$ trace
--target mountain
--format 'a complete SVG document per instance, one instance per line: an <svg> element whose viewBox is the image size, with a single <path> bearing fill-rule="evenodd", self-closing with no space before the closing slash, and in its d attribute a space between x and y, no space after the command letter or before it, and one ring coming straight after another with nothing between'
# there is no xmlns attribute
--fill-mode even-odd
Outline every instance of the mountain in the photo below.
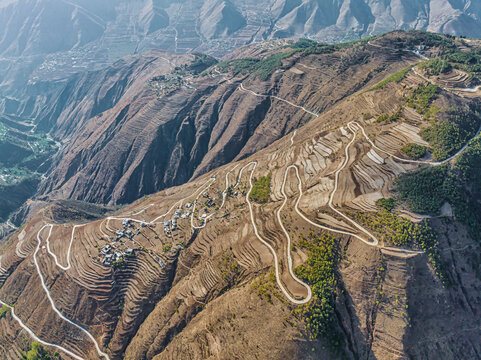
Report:
<svg viewBox="0 0 481 360"><path fill-rule="evenodd" d="M308 37L330 43L349 41L395 29L423 29L457 35L481 36L479 21L480 6L471 1L426 0L420 1L323 1L271 0L267 1L233 0L176 1L172 0L99 1L83 0L1 0L0 5L0 133L0 148L5 149L0 156L0 201L5 200L7 204L0 212L0 219L4 220L27 199L33 196L45 173L51 165L52 156L69 140L76 127L80 127L93 117L111 109L120 97L125 101L133 93L123 94L137 72L134 59L151 50L164 50L174 54L203 53L219 58L229 59L242 45L255 44L268 39ZM41 184L41 193L57 190L59 195L92 201L117 202L131 201L142 194L160 190L167 186L183 183L193 175L191 170L185 171L180 164L169 170L170 177L153 181L136 180L130 185L128 178L121 180L120 171L136 172L133 177L141 176L140 164L143 154L129 160L129 169L120 167L110 175L106 189L92 189L90 193L78 189L79 185L93 182L83 176L78 185L72 185L75 169L66 160L55 174L55 181ZM231 154L214 154L211 165L202 164L196 174L241 154L238 149ZM109 94L95 93L102 86L97 82L102 78L115 83ZM86 97L104 98L105 103L87 104ZM87 158L76 155L81 167L86 167ZM207 150L195 148L196 156L203 157ZM123 80L108 79L116 70ZM279 136L275 135L260 141L265 145ZM123 58L130 56L134 66L125 65ZM237 146L251 146L242 139ZM191 165L200 166L200 160L196 158ZM167 161L158 171L163 171L169 166ZM168 145L168 151L174 151L174 145ZM113 191L118 182L125 183ZM14 165L10 160L15 158L19 160ZM149 67L143 74L154 71ZM95 171L95 166L84 171ZM100 174L100 182L106 178ZM281 132L294 127L290 125ZM56 164L61 161L58 154Z"/></svg>
<svg viewBox="0 0 481 360"><path fill-rule="evenodd" d="M23 155L13 163L5 163L6 174L17 174L17 167L31 164L27 171L13 178L13 185L5 185L5 198L9 206L4 209L4 219L27 198L35 196L36 200L59 199L73 199L99 203L124 204L174 185L178 185L228 162L247 156L269 145L313 117L315 113L307 114L300 108L291 108L289 104L269 96L244 96L252 89L263 94L277 94L296 102L305 102L317 112L324 111L362 86L373 77L390 69L385 66L393 61L391 54L374 59L371 53L325 45L319 47L324 54L318 57L326 71L326 76L301 89L296 79L303 78L302 70L285 71L284 67L301 61L305 54L293 42L273 41L243 48L231 55L235 65L242 66L244 61L255 70L252 74L238 73L234 82L227 82L213 65L218 61L206 55L173 55L158 50L127 57L104 69L77 74L65 81L31 83L16 100L11 98L0 104L0 108L13 120L3 122L7 132L4 140L9 154ZM9 194L18 192L19 201L10 204ZM21 224L26 208L13 222ZM27 188L17 186L24 181L34 182ZM231 62L220 62L221 69ZM21 121L23 128L14 129ZM36 147L45 143L45 149Z"/></svg>
<svg viewBox="0 0 481 360"><path fill-rule="evenodd" d="M414 29L474 37L481 37L481 8L477 2L468 0L409 0L405 1L353 0L306 0L269 0L260 2L251 0L205 0L201 1L153 0L116 1L100 0L1 0L0 5L0 92L10 96L17 87L21 87L28 81L40 81L53 78L62 79L72 74L87 70L102 68L124 56L143 52L150 49L161 49L176 53L201 52L220 57L234 50L241 45L281 37L307 37L323 41L334 42L358 39L396 29Z"/></svg>
<svg viewBox="0 0 481 360"><path fill-rule="evenodd" d="M40 120L39 128L50 128L54 137L68 139L53 160L50 173L40 184L39 196L46 195L56 198L68 198L100 203L123 204L171 186L182 184L221 165L250 155L272 143L311 119L313 115L270 96L249 96L249 91L280 96L295 103L300 103L316 112L325 111L376 76L392 69L387 64L393 60L390 53L375 58L371 52L325 46L321 50L326 53L315 60L325 69L326 76L310 81L305 78L302 65L304 53L293 44L290 53L272 42L244 49L238 57L245 60L235 60L231 63L237 66L249 61L259 70L251 74L238 74L234 80L228 81L210 65L214 60L196 55L170 56L166 54L153 52L99 72L89 73L70 82L57 98L51 100L58 111L60 104L67 104L61 111L49 112ZM196 62L209 61L197 71L191 69ZM259 79L260 71L268 71L269 79ZM231 66L227 63L219 63L220 68ZM286 70L299 64L295 70ZM56 119L52 125L47 119ZM283 61L276 59L283 54ZM398 60L394 66L404 63Z"/></svg>
<svg viewBox="0 0 481 360"><path fill-rule="evenodd" d="M242 48L221 64L204 55L170 55L161 51L128 58L110 69L72 80L68 94L95 92L88 103L73 97L70 108L49 125L68 136L48 178L43 180L44 189L102 199L146 187L144 180L165 181L159 167L169 160L173 175L185 171L175 154L204 154L188 181L117 209L70 200L48 201L1 245L0 272L0 353L4 359L17 359L27 352L69 359L202 359L208 358L317 359L480 359L480 266L479 246L481 225L480 157L481 151L480 42L421 32L394 32L372 39L340 45L328 45L306 40L261 43ZM130 181L116 181L106 168L123 167ZM67 113L84 114L81 126L66 126ZM160 114L169 111L168 121Z"/></svg>

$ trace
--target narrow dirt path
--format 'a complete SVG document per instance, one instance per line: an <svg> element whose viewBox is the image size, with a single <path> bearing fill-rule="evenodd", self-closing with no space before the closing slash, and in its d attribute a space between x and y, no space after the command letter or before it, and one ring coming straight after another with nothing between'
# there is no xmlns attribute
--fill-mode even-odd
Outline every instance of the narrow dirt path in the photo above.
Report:
<svg viewBox="0 0 481 360"><path fill-rule="evenodd" d="M256 237L269 249L272 254L274 258L275 271L276 281L279 287L286 297L293 303L299 305L305 304L310 300L312 296L312 292L309 286L304 283L295 277L294 273L291 273L298 282L302 285L308 288L308 296L301 300L299 300L291 296L282 283L280 279L279 263L277 255L275 250L266 240L262 238L258 231L256 223L252 204L249 198L253 187L253 183L252 181L253 175L257 166L257 162L251 162L245 167L253 165L252 170L250 174L249 181L250 188L246 196L246 201L248 205L249 209L251 222L253 226ZM290 272L292 271L292 268L289 268Z"/></svg>
<svg viewBox="0 0 481 360"><path fill-rule="evenodd" d="M301 280L294 274L292 266L291 247L291 238L283 223L280 215L288 200L288 198L285 192L285 187L289 170L293 168L298 168L294 165L291 165L286 169L281 189L281 192L284 198L283 204L279 208L276 213L278 221L287 239L286 253L287 255L288 269L291 276L294 280L303 286L307 289L307 295L305 299L304 299L302 303L307 303L312 297L312 292L310 286Z"/></svg>
<svg viewBox="0 0 481 360"><path fill-rule="evenodd" d="M35 266L40 279L41 283L43 289L46 294L52 308L57 315L63 320L72 325L83 332L93 343L100 358L103 358L107 360L110 360L109 356L105 353L101 351L98 343L94 337L82 326L79 325L66 317L58 310L47 286L46 285L45 280L40 268L37 257L42 241L40 237L40 233L47 227L50 227L48 235L48 239L50 237L52 232L53 224L46 224L41 228L37 234L37 246L34 253L33 257ZM70 260L68 260L69 266L70 268ZM70 256L70 252L68 255Z"/></svg>
<svg viewBox="0 0 481 360"><path fill-rule="evenodd" d="M0 300L0 304L10 309L12 317L16 320L19 324L30 336L33 340L38 342L45 346L52 347L57 349L65 353L71 357L77 360L83 360L85 359L75 354L69 350L59 345L52 343L47 342L41 339L28 327L27 327L17 315L13 306L11 306L4 302Z"/></svg>

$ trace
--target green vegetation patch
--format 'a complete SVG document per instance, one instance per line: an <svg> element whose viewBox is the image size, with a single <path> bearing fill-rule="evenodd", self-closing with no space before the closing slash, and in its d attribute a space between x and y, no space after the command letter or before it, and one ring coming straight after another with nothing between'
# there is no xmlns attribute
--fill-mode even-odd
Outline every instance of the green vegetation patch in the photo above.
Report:
<svg viewBox="0 0 481 360"><path fill-rule="evenodd" d="M452 108L447 110L442 118L432 119L431 124L429 127L421 131L420 136L430 144L433 156L435 160L443 160L454 154L460 149L474 136L481 126L481 117L478 110L472 106L468 109L458 108Z"/></svg>
<svg viewBox="0 0 481 360"><path fill-rule="evenodd" d="M3 305L2 309L0 311L0 319L4 318L9 311L10 311L10 307L6 306L8 305Z"/></svg>
<svg viewBox="0 0 481 360"><path fill-rule="evenodd" d="M218 261L217 266L220 271L222 277L224 281L226 281L228 288L234 285L241 274L242 268L236 260L233 253L227 253L222 255Z"/></svg>
<svg viewBox="0 0 481 360"><path fill-rule="evenodd" d="M192 72L196 74L198 74L210 67L218 63L218 62L215 58L205 54L201 53L192 53L195 57L193 62L189 64L186 68L186 70Z"/></svg>
<svg viewBox="0 0 481 360"><path fill-rule="evenodd" d="M291 56L297 52L297 50L292 50L285 52L275 54L257 63L255 68L254 75L261 80L266 81L274 72L282 67L282 60L283 60Z"/></svg>
<svg viewBox="0 0 481 360"><path fill-rule="evenodd" d="M422 63L418 65L419 68L425 70L428 76L436 76L442 74L448 73L452 70L452 66L448 61L437 58L434 58Z"/></svg>
<svg viewBox="0 0 481 360"><path fill-rule="evenodd" d="M424 31L416 30L407 31L408 36L406 40L401 41L406 42L408 49L413 50L415 46L422 45L429 47L437 47L443 49L452 49L456 47L454 41L454 37L449 35L443 35Z"/></svg>
<svg viewBox="0 0 481 360"><path fill-rule="evenodd" d="M407 31L408 37L405 39L399 39L399 46L407 46L409 50L414 50L415 46L422 45L428 48L436 48L437 59L428 61L426 65L428 72L434 75L441 73L450 71L450 68L456 68L464 71L471 75L472 81L478 81L477 78L481 73L481 48L474 46L468 49L459 47L459 41L454 36L448 35L442 35L419 31Z"/></svg>
<svg viewBox="0 0 481 360"><path fill-rule="evenodd" d="M442 263L439 251L438 235L432 228L426 219L419 223L414 223L409 220L386 211L377 213L373 212L367 213L363 213L359 212L354 214L354 218L360 223L374 230L385 243L396 246L411 247L417 248L423 250L428 256L429 262L433 267L437 275L444 285L449 285L449 278L444 264Z"/></svg>
<svg viewBox="0 0 481 360"><path fill-rule="evenodd" d="M394 114L390 115L384 114L378 117L375 122L378 123L391 123L399 120L400 118L401 120L401 116L403 109L401 106Z"/></svg>
<svg viewBox="0 0 481 360"><path fill-rule="evenodd" d="M251 74L263 81L267 80L274 72L282 67L282 60L288 58L300 50L297 49L287 51L278 53L261 60L249 58L233 60L217 64L218 69L224 72L228 70L231 71L234 75L241 74Z"/></svg>
<svg viewBox="0 0 481 360"><path fill-rule="evenodd" d="M400 199L405 201L413 212L439 214L442 206L446 201L452 206L455 219L466 225L470 235L474 239L481 242L481 190L479 186L481 172L480 168L481 156L481 140L478 138L471 143L467 151L461 155L453 169L448 165L420 169L400 176L396 183L396 188L399 193Z"/></svg>
<svg viewBox="0 0 481 360"><path fill-rule="evenodd" d="M252 283L251 289L256 292L260 299L263 299L272 304L272 296L276 296L282 303L284 300L282 296L277 289L276 278L274 273L270 272L267 277L263 274Z"/></svg>
<svg viewBox="0 0 481 360"><path fill-rule="evenodd" d="M243 74L243 75L252 73L255 70L256 64L261 60L253 58L244 58L242 59L237 59L229 61L224 61L217 64L217 68L222 72L226 72L228 71L232 72L234 76L239 74Z"/></svg>
<svg viewBox="0 0 481 360"><path fill-rule="evenodd" d="M390 245L408 247L420 247L419 244L423 236L432 230L427 223L416 224L407 219L386 211L382 211L380 212L366 212L364 213L358 212L354 214L355 220L364 225L374 230L378 234L379 234L382 241Z"/></svg>
<svg viewBox="0 0 481 360"><path fill-rule="evenodd" d="M391 75L385 79L380 82L369 90L370 91L376 90L380 89L384 87L388 84L393 82L398 83L399 83L405 78L406 74L410 72L412 70L413 66L414 65L411 65Z"/></svg>
<svg viewBox="0 0 481 360"><path fill-rule="evenodd" d="M52 358L47 351L39 342L35 341L30 344L30 348L27 353L28 354L22 354L23 359L30 360L41 360L60 359L60 356L58 352L55 352Z"/></svg>
<svg viewBox="0 0 481 360"><path fill-rule="evenodd" d="M316 41L304 38L301 38L291 45L290 46L291 48L296 49L306 49L317 46L320 44Z"/></svg>
<svg viewBox="0 0 481 360"><path fill-rule="evenodd" d="M418 144L412 143L408 143L408 144L402 147L401 150L403 153L407 155L410 159L417 160L425 156L427 151L426 147Z"/></svg>
<svg viewBox="0 0 481 360"><path fill-rule="evenodd" d="M457 160L455 165L455 169L458 173L462 181L474 184L473 189L477 189L481 193L481 138L477 137L476 139L472 140L467 149Z"/></svg>
<svg viewBox="0 0 481 360"><path fill-rule="evenodd" d="M401 175L396 182L396 188L399 193L402 200L406 202L412 211L419 213L439 214L442 205L448 200L446 196L446 188L450 188L452 180L449 176L449 170L447 165L423 168Z"/></svg>
<svg viewBox="0 0 481 360"><path fill-rule="evenodd" d="M440 109L432 103L438 96L441 90L437 85L431 84L426 85L421 85L412 92L410 97L407 101L407 105L415 109L418 113L423 115L425 119L430 121L430 125L420 132L421 137L430 144L430 152L432 152L434 160L439 161L444 160L455 154L459 150L474 136L481 126L481 117L479 105L472 102L468 105L465 103L457 104L456 107L447 107ZM410 145L402 150L409 156L408 152L415 156L422 153L422 149ZM448 97L445 99L452 99Z"/></svg>
<svg viewBox="0 0 481 360"><path fill-rule="evenodd" d="M452 173L457 179L458 184L455 192L451 194L453 208L456 219L468 226L469 232L471 237L476 240L481 241L481 138L477 136L469 145L467 149L457 160Z"/></svg>
<svg viewBox="0 0 481 360"><path fill-rule="evenodd" d="M172 248L172 244L170 243L166 243L168 244L164 244L162 248L163 250L163 252L167 252L171 250Z"/></svg>
<svg viewBox="0 0 481 360"><path fill-rule="evenodd" d="M267 176L263 176L255 180L255 182L249 195L249 199L258 203L267 203L270 197L271 187L271 173Z"/></svg>
<svg viewBox="0 0 481 360"><path fill-rule="evenodd" d="M216 65L221 72L229 71L234 75L242 74L245 75L251 74L263 81L267 80L275 71L283 68L283 60L297 53L301 53L302 55L317 54L326 54L334 52L336 47L332 45L320 43L307 39L301 39L296 42L284 48L284 51L274 54L263 59L246 58L220 62Z"/></svg>
<svg viewBox="0 0 481 360"><path fill-rule="evenodd" d="M312 300L307 304L301 306L293 311L294 315L300 318L305 324L310 339L323 338L327 339L330 346L336 349L341 348L344 342L343 338L336 326L335 307L336 291L337 283L335 270L340 257L339 252L336 246L335 238L325 233L318 236L311 234L306 238L302 235L298 245L303 249L308 251L308 258L305 265L301 265L294 270L296 275L308 283L312 286Z"/></svg>
<svg viewBox="0 0 481 360"><path fill-rule="evenodd" d="M408 106L413 108L419 113L425 116L426 120L430 118L432 113L436 113L431 107L432 102L436 99L441 90L437 85L431 84L425 85L421 84L419 87L412 91L411 96L407 101Z"/></svg>
<svg viewBox="0 0 481 360"><path fill-rule="evenodd" d="M457 160L453 168L449 165L421 168L417 170L403 175L397 180L396 185L400 200L404 200L413 212L439 214L442 206L447 201L453 209L454 219L465 224L472 239L481 241L481 143L481 139L477 138L471 142L468 148ZM434 253L434 245L428 242L420 247L425 251L430 250L433 254L428 253L431 261L437 263L437 259Z"/></svg>
<svg viewBox="0 0 481 360"><path fill-rule="evenodd" d="M396 204L395 199L391 198L382 198L378 200L377 199L376 205L390 212L391 211L393 210Z"/></svg>
<svg viewBox="0 0 481 360"><path fill-rule="evenodd" d="M471 50L471 52L466 52L456 47L454 48L447 49L439 56L444 60L452 64L452 67L462 70L470 74L472 78L478 77L481 73L481 51L479 48Z"/></svg>
<svg viewBox="0 0 481 360"><path fill-rule="evenodd" d="M26 179L39 177L38 173L40 165L46 161L57 149L55 142L49 139L47 134L39 132L35 134L29 133L23 133L17 129L11 128L0 122L0 185L14 185L20 183Z"/></svg>
<svg viewBox="0 0 481 360"><path fill-rule="evenodd" d="M298 52L302 52L303 55L318 54L316 55L323 54L328 54L334 52L338 46L324 43L320 43L309 39L301 39L289 46Z"/></svg>

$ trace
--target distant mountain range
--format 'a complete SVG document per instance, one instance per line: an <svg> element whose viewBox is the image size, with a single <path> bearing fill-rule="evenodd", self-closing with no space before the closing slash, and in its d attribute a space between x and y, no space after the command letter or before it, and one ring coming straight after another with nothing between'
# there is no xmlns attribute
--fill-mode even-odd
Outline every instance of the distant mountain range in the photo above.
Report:
<svg viewBox="0 0 481 360"><path fill-rule="evenodd" d="M146 80L174 69L165 59L189 63L165 52L150 55L148 50L164 50L179 56L194 52L226 59L250 56L263 59L265 46L277 47L283 44L263 43L265 39L307 37L328 42L349 41L395 29L420 29L481 38L481 4L468 0L234 0L14 0L0 0L0 125L8 129L8 151L4 149L0 157L0 170L12 167L12 153L29 162L30 170L43 172L51 164L46 160L68 137L77 139L59 152L57 162L59 166L48 182L44 181L40 191L44 194L55 191L69 197L93 201L131 201L141 195L187 181L191 176L202 173L239 156L244 156L265 146L298 125L297 121L289 122L279 133L256 140L257 147L248 142L254 130L241 127L252 115L244 114L238 128L225 138L235 143L236 151L224 152L207 146L215 138L209 138L211 129L204 140L202 127L194 126L184 145L185 156L189 155L193 162L183 162L175 151L175 142L165 151L173 156L158 168L159 174L167 171L168 177L157 176L157 183L145 183L141 176L136 175L120 181L126 169L120 166L117 173L110 172L110 186L104 186L106 175L99 172L96 186L92 186L93 179L77 178L80 169L87 173L95 166L97 157L102 157L102 162L109 162L109 151L102 144L87 154L77 146L85 127L93 126L98 115L106 123L122 113L123 105L134 102L151 116L149 108L151 97L155 98ZM170 135L181 129L186 112L194 117L201 116L213 127L218 121L200 112L191 104L201 104L206 98L190 99L190 89L184 86L176 106L162 112L175 119ZM33 183L15 182L17 190L4 189L3 193L16 201L0 214L2 219L34 192L38 179ZM215 93L205 80L201 92L217 106L221 106L231 95ZM131 172L141 164L149 166L160 158L155 156L145 164L143 156L156 141L143 144L143 153L127 164ZM340 91L320 107L331 106L349 90L340 85ZM139 121L132 106L125 114L125 122ZM228 119L237 107L224 107L222 114ZM41 151L28 145L39 139L44 146ZM129 134L128 144L135 143L135 134ZM251 52L258 45L264 50Z"/></svg>
<svg viewBox="0 0 481 360"><path fill-rule="evenodd" d="M220 57L241 45L277 37L308 37L329 42L347 41L396 29L417 29L473 37L481 37L481 5L479 1L465 0L233 0L117 0L0 0L0 89L12 90L28 81L59 79L80 71L102 68L123 56L151 49L160 49L180 54L188 52L197 51Z"/></svg>
<svg viewBox="0 0 481 360"><path fill-rule="evenodd" d="M0 218L6 207L25 204L3 227L7 238L0 240L0 356L1 360L19 360L37 350L50 355L41 358L89 360L233 359L430 360L481 359L481 299L481 235L481 90L481 40L454 38L421 31L395 31L369 40L331 45L302 39L298 41L272 40L241 47L221 63L206 54L171 54L160 49L129 56L102 70L84 72L58 84L54 92L43 82L26 88L24 96L4 104L17 113L0 118L0 160L6 160L11 172L0 177L0 182L25 175L26 170L39 168L33 182L0 187Z"/></svg>

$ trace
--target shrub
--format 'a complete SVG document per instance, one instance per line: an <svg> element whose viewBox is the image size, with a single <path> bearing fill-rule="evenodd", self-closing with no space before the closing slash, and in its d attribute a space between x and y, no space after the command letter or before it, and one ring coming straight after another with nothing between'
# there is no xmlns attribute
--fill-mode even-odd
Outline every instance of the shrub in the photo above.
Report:
<svg viewBox="0 0 481 360"><path fill-rule="evenodd" d="M402 109L403 110L401 106L394 114L390 115L384 114L378 117L375 122L378 123L384 122L387 123L395 122L401 118Z"/></svg>
<svg viewBox="0 0 481 360"><path fill-rule="evenodd" d="M450 63L444 60L438 59L439 58L435 58L427 61L419 65L419 68L426 70L427 74L431 76L433 75L437 75L441 74L448 73L452 70L452 67Z"/></svg>
<svg viewBox="0 0 481 360"><path fill-rule="evenodd" d="M249 195L249 199L259 203L267 203L270 197L271 174L267 176L263 176L256 180Z"/></svg>
<svg viewBox="0 0 481 360"><path fill-rule="evenodd" d="M449 279L444 264L442 263L438 247L438 235L432 228L426 220L416 224L404 218L388 212L372 213L363 213L359 212L355 214L355 219L362 224L371 228L378 234L385 243L397 246L412 247L422 249L426 254L437 275L445 285L449 285Z"/></svg>
<svg viewBox="0 0 481 360"><path fill-rule="evenodd" d="M440 92L440 88L436 85L432 84L426 85L421 85L416 89L412 91L411 96L408 100L408 106L409 106L417 110L420 114L425 115L429 112L431 103L435 100L437 96Z"/></svg>
<svg viewBox="0 0 481 360"><path fill-rule="evenodd" d="M297 276L312 285L313 298L310 303L301 306L294 311L294 315L299 316L304 322L310 338L312 340L316 338L326 338L331 347L337 349L343 345L343 338L336 328L335 305L335 299L337 283L335 271L339 258L339 252L335 244L335 239L327 234L322 234L317 237L312 234L307 238L302 237L299 243L300 247L308 251L308 258L305 265L301 265L294 270Z"/></svg>
<svg viewBox="0 0 481 360"><path fill-rule="evenodd" d="M472 141L467 150L456 160L455 168L459 173L463 181L475 184L474 185L474 189L478 189L479 192L481 192L481 138L479 137Z"/></svg>
<svg viewBox="0 0 481 360"><path fill-rule="evenodd" d="M163 245L163 252L167 252L171 250L172 246L172 244L170 243Z"/></svg>
<svg viewBox="0 0 481 360"><path fill-rule="evenodd" d="M439 160L443 160L454 154L465 145L468 140L475 135L481 124L481 119L475 108L468 110L467 109L449 109L445 119L441 119L433 120L431 125L420 133L423 138L431 145L434 159Z"/></svg>
<svg viewBox="0 0 481 360"><path fill-rule="evenodd" d="M30 349L27 353L26 358L28 360L46 360L51 359L44 347L43 347L39 342L35 341L30 344Z"/></svg>
<svg viewBox="0 0 481 360"><path fill-rule="evenodd" d="M399 191L401 199L407 202L412 211L419 213L429 213L438 214L441 207L447 199L446 198L444 189L445 185L445 180L448 175L448 166L443 166L423 168L418 170L401 175L396 182L396 189Z"/></svg>
<svg viewBox="0 0 481 360"><path fill-rule="evenodd" d="M376 205L383 208L389 212L393 210L395 206L395 200L392 198L382 198L378 200L377 199Z"/></svg>
<svg viewBox="0 0 481 360"><path fill-rule="evenodd" d="M222 277L226 282L228 287L233 286L239 276L240 276L242 268L235 259L234 255L232 253L228 254L223 254L218 261L217 266L221 273Z"/></svg>
<svg viewBox="0 0 481 360"><path fill-rule="evenodd" d="M256 292L260 299L264 299L268 302L272 304L272 296L276 296L279 300L283 300L282 296L277 290L276 280L274 272L270 272L266 278L263 273L259 278L254 281L251 286L251 289Z"/></svg>
<svg viewBox="0 0 481 360"><path fill-rule="evenodd" d="M309 39L303 38L301 39L300 39L290 46L291 47L295 49L306 49L315 46L319 45L318 44L317 42Z"/></svg>
<svg viewBox="0 0 481 360"><path fill-rule="evenodd" d="M479 185L479 164L481 159L477 141L473 141L467 151L460 156L453 171L446 165L429 168L422 168L413 172L402 175L396 182L396 186L402 200L406 201L411 210L420 213L430 213L439 214L441 207L447 200L453 208L455 219L467 225L471 238L481 241L481 205L479 201L481 193L481 188L475 185L477 180Z"/></svg>
<svg viewBox="0 0 481 360"><path fill-rule="evenodd" d="M301 50L297 49L278 53L261 60L252 58L238 59L230 61L217 63L217 67L224 72L230 70L234 75L241 74L252 74L256 77L262 80L266 80L278 69L282 68L282 60L292 55Z"/></svg>
<svg viewBox="0 0 481 360"><path fill-rule="evenodd" d="M401 148L401 151L405 154L411 159L412 159L416 160L422 158L426 153L426 147L424 146L413 143L410 143Z"/></svg>
<svg viewBox="0 0 481 360"><path fill-rule="evenodd" d="M6 316L6 315L10 310L10 308L8 306L4 305L0 311L0 319L1 319Z"/></svg>
<svg viewBox="0 0 481 360"><path fill-rule="evenodd" d="M248 74L254 70L256 65L259 61L258 59L250 58L246 58L242 59L237 59L230 61L221 62L217 64L217 66L221 72L225 72L230 71L232 72L234 76L240 74Z"/></svg>
<svg viewBox="0 0 481 360"><path fill-rule="evenodd" d="M291 50L291 51L279 53L273 55L257 63L256 63L254 75L262 80L266 80L278 69L282 67L282 60L292 55L298 51L296 50Z"/></svg>
<svg viewBox="0 0 481 360"><path fill-rule="evenodd" d="M195 57L193 62L187 66L186 70L194 72L196 74L200 73L210 67L216 64L217 64L218 61L214 58L208 55L201 53L193 53L194 57Z"/></svg>

